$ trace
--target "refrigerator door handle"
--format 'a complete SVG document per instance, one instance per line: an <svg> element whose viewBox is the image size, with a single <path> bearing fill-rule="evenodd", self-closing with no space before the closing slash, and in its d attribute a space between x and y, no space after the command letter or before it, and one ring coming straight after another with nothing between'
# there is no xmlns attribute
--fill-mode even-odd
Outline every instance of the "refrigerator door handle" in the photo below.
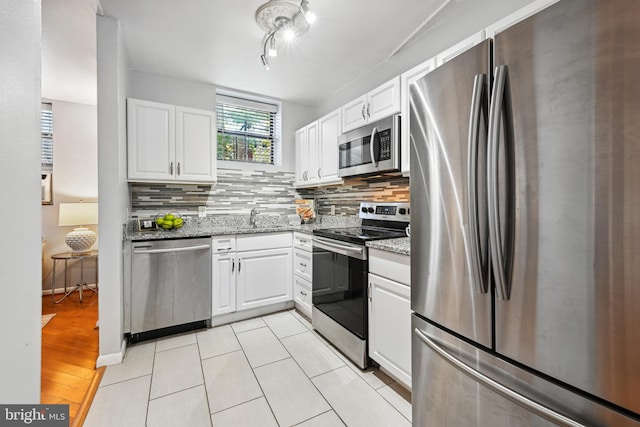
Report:
<svg viewBox="0 0 640 427"><path fill-rule="evenodd" d="M509 300L510 293L505 272L505 260L501 245L503 240L500 227L498 163L499 159L499 145L500 129L507 74L507 68L504 64L495 68L494 83L491 99L491 105L489 115L487 161L487 188L490 254L496 283L498 298L502 300Z"/></svg>
<svg viewBox="0 0 640 427"><path fill-rule="evenodd" d="M473 368L461 361L441 347L423 332L419 329L415 327L414 334L432 350L451 365L474 380L505 398L548 420L559 425L574 427L585 427L585 426L509 388Z"/></svg>
<svg viewBox="0 0 640 427"><path fill-rule="evenodd" d="M471 267L474 278L474 290L478 293L488 293L488 287L481 270L482 262L480 253L480 233L478 221L478 189L477 185L478 173L478 149L480 134L480 122L482 111L482 102L485 88L486 74L477 74L474 79L473 92L471 102L471 109L469 121L467 167L467 203L469 222L469 227Z"/></svg>

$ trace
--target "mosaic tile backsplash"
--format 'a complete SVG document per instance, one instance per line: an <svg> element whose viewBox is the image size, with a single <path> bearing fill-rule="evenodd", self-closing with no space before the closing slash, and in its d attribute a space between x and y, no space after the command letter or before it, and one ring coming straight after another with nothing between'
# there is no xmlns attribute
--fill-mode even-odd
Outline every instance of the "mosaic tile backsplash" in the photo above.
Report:
<svg viewBox="0 0 640 427"><path fill-rule="evenodd" d="M321 215L331 215L331 205L335 206L335 215L356 215L360 201L409 201L409 179L401 177L382 177L345 180L344 185L306 189L295 189L293 184L295 176L294 172L271 172L228 169L219 169L217 185L130 183L132 216L152 216L159 212L178 211L184 215L196 215L199 206L205 206L207 215L248 215L255 206L263 213L279 214L284 215L295 214L295 198L312 198L316 200L317 213Z"/></svg>

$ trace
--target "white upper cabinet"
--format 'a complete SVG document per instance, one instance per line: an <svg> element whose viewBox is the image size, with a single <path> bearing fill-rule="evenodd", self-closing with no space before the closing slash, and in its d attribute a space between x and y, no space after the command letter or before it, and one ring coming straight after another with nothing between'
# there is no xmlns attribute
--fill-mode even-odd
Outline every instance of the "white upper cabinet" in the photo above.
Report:
<svg viewBox="0 0 640 427"><path fill-rule="evenodd" d="M410 172L410 85L418 80L434 69L436 65L435 57L429 59L401 75L401 98L402 102L401 115L401 171L404 176L409 176Z"/></svg>
<svg viewBox="0 0 640 427"><path fill-rule="evenodd" d="M215 118L213 112L129 98L127 104L128 181L175 182L202 182L213 183L216 179L216 161Z"/></svg>
<svg viewBox="0 0 640 427"><path fill-rule="evenodd" d="M338 149L339 137L341 134L341 110L337 109L321 118L318 121L319 138L318 139L318 158L320 159L317 171L320 185L329 185L344 182L338 175L339 166L338 155Z"/></svg>
<svg viewBox="0 0 640 427"><path fill-rule="evenodd" d="M181 181L198 182L210 182L216 179L217 147L214 115L212 112L176 106L176 179Z"/></svg>
<svg viewBox="0 0 640 427"><path fill-rule="evenodd" d="M296 162L296 177L295 184L297 187L314 186L319 183L318 167L318 121L314 122L296 131L295 138Z"/></svg>
<svg viewBox="0 0 640 427"><path fill-rule="evenodd" d="M296 176L295 183L296 187L305 187L335 184L343 181L338 176L338 142L340 134L340 108L298 130L295 135L296 159Z"/></svg>
<svg viewBox="0 0 640 427"><path fill-rule="evenodd" d="M480 32L475 33L442 52L436 55L436 66L439 66L450 60L474 46L480 43L485 40L485 30L478 31Z"/></svg>
<svg viewBox="0 0 640 427"><path fill-rule="evenodd" d="M523 20L543 9L555 3L560 0L535 0L522 8L486 28L485 32L486 38L493 38L498 33Z"/></svg>
<svg viewBox="0 0 640 427"><path fill-rule="evenodd" d="M364 95L346 104L342 108L342 132L347 132L351 130L356 129L370 122L373 122L400 112L400 77L398 76L380 86Z"/></svg>
<svg viewBox="0 0 640 427"><path fill-rule="evenodd" d="M296 167L295 184L297 186L304 186L305 182L305 178L308 171L308 148L306 142L306 127L300 129L295 132Z"/></svg>
<svg viewBox="0 0 640 427"><path fill-rule="evenodd" d="M133 99L127 99L128 174L129 180L140 180L169 181L174 180L175 152L175 108L170 105Z"/></svg>

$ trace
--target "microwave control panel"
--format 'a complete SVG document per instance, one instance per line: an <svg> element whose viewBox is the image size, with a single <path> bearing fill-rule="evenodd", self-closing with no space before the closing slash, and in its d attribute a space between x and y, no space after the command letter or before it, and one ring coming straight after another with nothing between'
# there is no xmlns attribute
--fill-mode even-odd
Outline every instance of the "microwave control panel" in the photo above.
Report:
<svg viewBox="0 0 640 427"><path fill-rule="evenodd" d="M391 159L391 129L385 129L387 130L380 131L377 136L379 139L379 148L378 153L377 160L387 160Z"/></svg>

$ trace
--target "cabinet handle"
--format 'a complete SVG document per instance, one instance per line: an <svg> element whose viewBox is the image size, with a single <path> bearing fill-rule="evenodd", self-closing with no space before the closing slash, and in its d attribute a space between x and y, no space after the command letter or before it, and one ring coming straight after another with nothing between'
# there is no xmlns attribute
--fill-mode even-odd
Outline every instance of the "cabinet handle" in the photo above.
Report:
<svg viewBox="0 0 640 427"><path fill-rule="evenodd" d="M235 268L235 260L232 260L232 273L234 272Z"/></svg>
<svg viewBox="0 0 640 427"><path fill-rule="evenodd" d="M300 289L300 294L304 295L302 296L307 296L307 293L306 293L301 290Z"/></svg>
<svg viewBox="0 0 640 427"><path fill-rule="evenodd" d="M232 248L230 247L227 247L223 248L218 248L217 251L223 251L227 252L232 250Z"/></svg>
<svg viewBox="0 0 640 427"><path fill-rule="evenodd" d="M304 243L303 244L308 242L308 240L304 239L298 239L300 243Z"/></svg>
<svg viewBox="0 0 640 427"><path fill-rule="evenodd" d="M173 163L174 165L173 161L171 162L170 163L169 171L170 175L173 175Z"/></svg>
<svg viewBox="0 0 640 427"><path fill-rule="evenodd" d="M181 165L179 161L177 164L177 175L179 176L181 173Z"/></svg>
<svg viewBox="0 0 640 427"><path fill-rule="evenodd" d="M308 265L304 263L300 263L299 262L300 266L305 267Z"/></svg>
<svg viewBox="0 0 640 427"><path fill-rule="evenodd" d="M241 269L241 258L239 261L238 273L240 273Z"/></svg>
<svg viewBox="0 0 640 427"><path fill-rule="evenodd" d="M367 117L371 118L370 117L370 103L367 103L366 112L367 110Z"/></svg>
<svg viewBox="0 0 640 427"><path fill-rule="evenodd" d="M362 108L361 113L363 120L366 120L365 113L365 104L362 104Z"/></svg>
<svg viewBox="0 0 640 427"><path fill-rule="evenodd" d="M318 176L318 178L322 178L321 173L321 168L318 168L317 174Z"/></svg>
<svg viewBox="0 0 640 427"><path fill-rule="evenodd" d="M367 294L369 301L372 301L371 288L372 286L370 282L368 285L367 292Z"/></svg>

